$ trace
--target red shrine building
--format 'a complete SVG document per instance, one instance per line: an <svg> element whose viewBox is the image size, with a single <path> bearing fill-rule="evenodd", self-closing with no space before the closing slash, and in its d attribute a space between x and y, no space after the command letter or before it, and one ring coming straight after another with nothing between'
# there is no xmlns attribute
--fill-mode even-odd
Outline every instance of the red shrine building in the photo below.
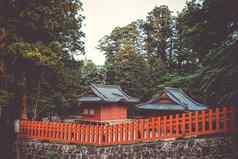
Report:
<svg viewBox="0 0 238 159"><path fill-rule="evenodd" d="M139 99L128 96L120 87L120 86L109 85L105 85L91 84L90 87L90 92L85 96L80 97L79 100L79 115L75 116L75 117L81 121L96 122L103 122L118 121L122 121L128 119L128 107L135 104L139 102Z"/></svg>
<svg viewBox="0 0 238 159"><path fill-rule="evenodd" d="M166 87L163 91L159 96L159 97L152 99L144 103L137 105L138 111L139 109L139 114L145 117L157 116L162 115L169 115L178 113L183 112L200 111L208 109L208 106L205 105L198 102L194 100L189 96L181 89L176 88Z"/></svg>

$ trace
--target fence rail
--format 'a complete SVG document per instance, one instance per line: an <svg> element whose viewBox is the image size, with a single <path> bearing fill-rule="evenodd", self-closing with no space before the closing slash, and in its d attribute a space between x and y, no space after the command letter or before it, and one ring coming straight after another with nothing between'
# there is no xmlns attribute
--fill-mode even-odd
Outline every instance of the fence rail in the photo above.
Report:
<svg viewBox="0 0 238 159"><path fill-rule="evenodd" d="M35 121L30 121L24 120L20 121L20 131L18 135L19 139L26 139L46 141L55 142L60 142L74 144L90 144L98 146L114 145L119 144L129 144L141 142L151 142L163 140L172 140L181 138L185 138L223 133L231 133L233 126L233 119L235 112L234 108L230 107L224 107L222 108L210 109L207 111L202 111L192 112L166 116L155 117L147 119L141 119L133 121L134 122L108 126L98 125L86 125L70 123L47 122Z"/></svg>

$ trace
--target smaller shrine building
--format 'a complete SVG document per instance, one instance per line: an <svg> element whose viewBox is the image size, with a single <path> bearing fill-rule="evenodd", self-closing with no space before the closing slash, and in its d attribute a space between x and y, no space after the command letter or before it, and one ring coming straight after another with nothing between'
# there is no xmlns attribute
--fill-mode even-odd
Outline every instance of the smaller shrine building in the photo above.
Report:
<svg viewBox="0 0 238 159"><path fill-rule="evenodd" d="M163 91L159 96L159 97L152 99L144 103L137 105L137 109L138 109L140 115L144 117L158 116L161 115L169 115L183 112L200 111L208 109L206 105L199 103L186 94L182 89L174 88L170 87L166 87Z"/></svg>
<svg viewBox="0 0 238 159"><path fill-rule="evenodd" d="M103 122L116 121L120 121L127 120L128 118L128 107L138 103L139 99L128 96L120 87L121 86L111 85L106 85L92 84L89 86L90 90L88 94L79 98L79 114L73 117L82 121L95 122Z"/></svg>

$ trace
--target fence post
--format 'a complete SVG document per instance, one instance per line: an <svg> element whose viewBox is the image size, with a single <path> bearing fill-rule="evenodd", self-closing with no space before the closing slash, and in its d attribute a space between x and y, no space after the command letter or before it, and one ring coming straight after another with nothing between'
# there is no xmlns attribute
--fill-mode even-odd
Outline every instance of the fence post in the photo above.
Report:
<svg viewBox="0 0 238 159"><path fill-rule="evenodd" d="M202 134L205 134L206 132L206 112L204 111L202 111Z"/></svg>
<svg viewBox="0 0 238 159"><path fill-rule="evenodd" d="M186 133L186 114L184 112L182 115L182 132L183 136L184 136L188 135Z"/></svg>
<svg viewBox="0 0 238 159"><path fill-rule="evenodd" d="M86 142L85 143L86 139L85 127L84 123L82 126L81 124L81 138L82 144L85 144Z"/></svg>
<svg viewBox="0 0 238 159"><path fill-rule="evenodd" d="M138 122L138 131L139 129L138 133L138 137L139 141L143 141L144 137L143 124L143 119L139 119Z"/></svg>
<svg viewBox="0 0 238 159"><path fill-rule="evenodd" d="M154 124L156 124L155 119L153 116L151 124L152 126L152 139L150 140L155 141L156 139L156 135L155 137L156 133L155 135L155 129L156 125Z"/></svg>
<svg viewBox="0 0 238 159"><path fill-rule="evenodd" d="M119 124L118 127L118 140L121 145L123 138L123 131L122 133L123 129L122 124Z"/></svg>
<svg viewBox="0 0 238 159"><path fill-rule="evenodd" d="M169 115L169 136L172 137L173 137L173 116L171 115Z"/></svg>
<svg viewBox="0 0 238 159"><path fill-rule="evenodd" d="M99 146L102 145L103 141L103 129L102 125L99 125Z"/></svg>
<svg viewBox="0 0 238 159"><path fill-rule="evenodd" d="M50 133L49 137L50 135L49 141L54 141L55 140L54 135L54 122L51 122L49 125L49 135Z"/></svg>
<svg viewBox="0 0 238 159"><path fill-rule="evenodd" d="M71 122L68 126L68 143L71 143L72 139L72 126Z"/></svg>
<svg viewBox="0 0 238 159"><path fill-rule="evenodd" d="M46 140L48 140L48 124L49 122L44 123L46 124L42 123L43 126L44 124L44 134L43 138Z"/></svg>
<svg viewBox="0 0 238 159"><path fill-rule="evenodd" d="M94 143L97 145L99 145L99 126L97 125L95 125L95 138Z"/></svg>
<svg viewBox="0 0 238 159"><path fill-rule="evenodd" d="M79 141L80 137L80 131L79 133L80 129L80 124L75 124L75 141L76 139L75 143L79 144L80 143L80 139Z"/></svg>
<svg viewBox="0 0 238 159"><path fill-rule="evenodd" d="M166 138L167 136L167 116L164 116L163 119L163 138Z"/></svg>
<svg viewBox="0 0 238 159"><path fill-rule="evenodd" d="M175 134L176 138L179 137L179 130L180 132L179 127L179 115L177 114L176 113L175 117L176 131L176 136Z"/></svg>
<svg viewBox="0 0 238 159"><path fill-rule="evenodd" d="M90 125L86 125L86 143L89 144L90 142L90 128L91 126Z"/></svg>
<svg viewBox="0 0 238 159"><path fill-rule="evenodd" d="M51 125L53 125L49 122L48 121L47 130L48 128L47 133L48 141L51 141Z"/></svg>
<svg viewBox="0 0 238 159"><path fill-rule="evenodd" d="M136 143L138 139L138 120L134 120L136 121L133 121L132 125L133 123L133 131L134 131L133 135L133 139Z"/></svg>
<svg viewBox="0 0 238 159"><path fill-rule="evenodd" d="M105 126L104 129L104 136L105 140L104 145L107 145L108 143L108 126Z"/></svg>
<svg viewBox="0 0 238 159"><path fill-rule="evenodd" d="M209 132L211 133L213 130L213 113L211 108L209 111Z"/></svg>
<svg viewBox="0 0 238 159"><path fill-rule="evenodd" d="M76 144L77 142L77 133L78 135L77 130L77 126L78 124L73 123L72 126L72 140L71 138L72 143Z"/></svg>
<svg viewBox="0 0 238 159"><path fill-rule="evenodd" d="M30 127L29 125L30 133L30 137L31 139L34 135L35 126L34 121L30 121L30 125L29 123Z"/></svg>
<svg viewBox="0 0 238 159"><path fill-rule="evenodd" d="M58 139L58 123L54 123L54 133L55 141L59 140Z"/></svg>
<svg viewBox="0 0 238 159"><path fill-rule="evenodd" d="M28 128L29 126L28 125L28 121L24 121L25 123L24 122L25 128L25 135L26 139L29 132Z"/></svg>
<svg viewBox="0 0 238 159"><path fill-rule="evenodd" d="M144 136L145 141L148 141L149 139L149 134L150 136L149 130L149 126L150 122L149 124L150 121L148 119L144 119L144 125L145 131L144 129L145 133L145 138Z"/></svg>
<svg viewBox="0 0 238 159"><path fill-rule="evenodd" d="M130 138L131 142L135 143L135 135L134 122L132 123L130 123L130 132L131 130Z"/></svg>
<svg viewBox="0 0 238 159"><path fill-rule="evenodd" d="M37 123L39 124L40 131L39 135L39 139L43 139L42 138L44 135L44 127L42 123L42 122Z"/></svg>
<svg viewBox="0 0 238 159"><path fill-rule="evenodd" d="M196 111L195 114L195 135L198 135L199 130L198 127L199 123L198 118L198 111Z"/></svg>
<svg viewBox="0 0 238 159"><path fill-rule="evenodd" d="M141 122L141 133L142 141L146 140L145 139L145 119L142 119Z"/></svg>
<svg viewBox="0 0 238 159"><path fill-rule="evenodd" d="M119 133L118 128L119 130L119 125L115 125L115 144L118 144L119 143L118 138Z"/></svg>
<svg viewBox="0 0 238 159"><path fill-rule="evenodd" d="M116 142L116 125L113 125L112 128L112 144L115 144Z"/></svg>
<svg viewBox="0 0 238 159"><path fill-rule="evenodd" d="M92 133L93 129L92 131L93 126L92 125L88 125L88 143L91 144L93 140L92 139Z"/></svg>
<svg viewBox="0 0 238 159"><path fill-rule="evenodd" d="M192 134L193 123L192 116L192 112L189 112L189 125L188 123L189 127L189 135L191 138Z"/></svg>
<svg viewBox="0 0 238 159"><path fill-rule="evenodd" d="M122 128L123 134L123 143L127 142L127 135L126 124L123 123L123 130Z"/></svg>
<svg viewBox="0 0 238 159"><path fill-rule="evenodd" d="M158 137L157 137L159 141L161 138L161 117L158 117L157 120L157 125Z"/></svg>
<svg viewBox="0 0 238 159"><path fill-rule="evenodd" d="M108 142L110 144L112 144L113 140L113 134L112 130L113 132L112 126L110 126L108 128L109 130L109 134L108 139L109 137Z"/></svg>
<svg viewBox="0 0 238 159"><path fill-rule="evenodd" d="M39 130L38 127L38 123L39 122L35 121L35 127L34 138L36 138L37 140Z"/></svg>

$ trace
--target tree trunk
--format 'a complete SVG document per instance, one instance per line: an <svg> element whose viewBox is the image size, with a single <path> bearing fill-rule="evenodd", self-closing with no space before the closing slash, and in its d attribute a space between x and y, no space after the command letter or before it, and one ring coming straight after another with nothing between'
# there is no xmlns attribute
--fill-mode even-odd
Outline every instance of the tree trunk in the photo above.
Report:
<svg viewBox="0 0 238 159"><path fill-rule="evenodd" d="M37 95L34 106L33 115L33 120L36 120L38 118L38 114L37 109L38 111L38 105L41 93L41 78L38 80L37 93ZM41 77L41 75L39 76Z"/></svg>

